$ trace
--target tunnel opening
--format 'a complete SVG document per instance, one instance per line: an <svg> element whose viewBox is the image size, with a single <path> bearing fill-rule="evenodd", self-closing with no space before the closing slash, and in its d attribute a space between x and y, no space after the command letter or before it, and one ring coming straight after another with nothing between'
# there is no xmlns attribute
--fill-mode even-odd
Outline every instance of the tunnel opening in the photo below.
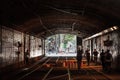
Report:
<svg viewBox="0 0 120 80"><path fill-rule="evenodd" d="M76 52L77 42L77 36L72 34L55 34L57 35L53 35L51 36L46 38L45 43L45 56L53 57L58 56L76 56Z"/></svg>

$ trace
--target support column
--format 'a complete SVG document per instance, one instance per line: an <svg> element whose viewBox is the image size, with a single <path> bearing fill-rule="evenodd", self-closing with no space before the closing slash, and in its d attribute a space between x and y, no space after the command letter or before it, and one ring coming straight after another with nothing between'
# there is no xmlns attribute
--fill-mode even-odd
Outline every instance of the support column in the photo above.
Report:
<svg viewBox="0 0 120 80"><path fill-rule="evenodd" d="M24 32L24 39L23 37L24 41L24 65L25 63L25 48L26 38L26 34Z"/></svg>

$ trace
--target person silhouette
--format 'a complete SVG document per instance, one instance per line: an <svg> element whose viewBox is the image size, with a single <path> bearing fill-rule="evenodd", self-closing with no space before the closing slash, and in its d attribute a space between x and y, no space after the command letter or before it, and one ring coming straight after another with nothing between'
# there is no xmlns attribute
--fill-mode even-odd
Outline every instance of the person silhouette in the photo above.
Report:
<svg viewBox="0 0 120 80"><path fill-rule="evenodd" d="M26 50L25 55L25 64L29 64L29 50Z"/></svg>
<svg viewBox="0 0 120 80"><path fill-rule="evenodd" d="M94 48L93 54L94 56L94 60L96 66L97 64L98 54L99 54L97 50L95 49Z"/></svg>
<svg viewBox="0 0 120 80"><path fill-rule="evenodd" d="M77 58L77 63L78 71L80 71L81 67L82 58L83 50L83 49L78 46L77 51L77 55L76 60Z"/></svg>
<svg viewBox="0 0 120 80"><path fill-rule="evenodd" d="M105 53L103 49L102 48L102 52L100 54L100 58L103 70L105 70Z"/></svg>
<svg viewBox="0 0 120 80"><path fill-rule="evenodd" d="M90 62L90 53L88 48L85 52L87 61L87 65L89 66Z"/></svg>
<svg viewBox="0 0 120 80"><path fill-rule="evenodd" d="M105 60L106 68L105 68L107 72L110 72L111 70L111 64L113 60L112 55L110 52L110 50L107 50L105 56Z"/></svg>

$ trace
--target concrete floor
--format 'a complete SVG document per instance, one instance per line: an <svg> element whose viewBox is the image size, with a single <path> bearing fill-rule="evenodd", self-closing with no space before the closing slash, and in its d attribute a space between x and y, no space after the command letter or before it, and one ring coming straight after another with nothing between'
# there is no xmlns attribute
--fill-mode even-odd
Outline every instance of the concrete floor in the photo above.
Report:
<svg viewBox="0 0 120 80"><path fill-rule="evenodd" d="M2 73L2 79L0 79L1 80L120 80L120 73L114 72L116 71L111 71L111 73L107 73L103 71L102 72L102 68L101 65L95 65L94 63L90 63L90 66L87 66L86 61L86 59L83 59L81 69L80 71L77 70L77 66L75 57L49 57L47 58L41 59L37 62L35 63L30 63L29 65L25 65L24 67L19 68L19 69L4 73L3 75Z"/></svg>

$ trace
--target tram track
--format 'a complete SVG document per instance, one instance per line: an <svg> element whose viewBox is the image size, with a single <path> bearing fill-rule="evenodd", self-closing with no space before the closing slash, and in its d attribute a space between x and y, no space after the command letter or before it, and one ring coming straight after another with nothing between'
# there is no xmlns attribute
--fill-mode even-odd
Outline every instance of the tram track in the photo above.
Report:
<svg viewBox="0 0 120 80"><path fill-rule="evenodd" d="M68 73L67 73L67 69L66 70L62 70L62 71L61 70L57 70L57 68L53 67L48 72L44 77L42 80L61 80L62 79L62 80L67 80L68 79ZM60 59L60 57L58 57L58 59L56 60L56 63L60 61L59 59ZM56 73L58 73L56 74ZM62 72L62 73L61 73Z"/></svg>
<svg viewBox="0 0 120 80"><path fill-rule="evenodd" d="M71 63L74 61L72 61L70 57L57 57L53 58L52 56L52 58L48 57L47 59L43 59L43 61L38 62L33 65L28 68L30 69L21 72L16 75L18 76L14 75L16 76L9 80L112 80L112 79L106 76L102 73L98 71L93 68L90 67L86 68L82 68L79 73L78 70L75 68L69 67L71 66L70 64L74 65L76 64ZM63 67L63 62L65 62L65 61L69 63L69 65L66 66L68 67ZM73 57L72 59L74 59ZM70 62L71 60L72 62Z"/></svg>
<svg viewBox="0 0 120 80"><path fill-rule="evenodd" d="M44 57L38 61L31 66L30 67L26 67L14 74L19 74L27 70L30 70L34 68L38 65L44 63L44 61L48 59L48 57Z"/></svg>
<svg viewBox="0 0 120 80"><path fill-rule="evenodd" d="M64 70L54 70L57 68L53 67L52 67L45 76L42 80L71 80L71 78L69 68L65 68ZM58 62L60 62L58 60L59 58L55 61ZM67 60L69 58L66 57L65 59ZM56 73L57 73L57 74L56 75Z"/></svg>
<svg viewBox="0 0 120 80"><path fill-rule="evenodd" d="M19 73L16 75L15 76L13 79L16 80L21 80L26 77L28 76L37 70L43 67L43 65L44 65L49 61L50 61L51 58L49 58L45 61L43 61L41 65L39 64L34 65L34 67L32 67L29 69L25 71L23 71Z"/></svg>
<svg viewBox="0 0 120 80"><path fill-rule="evenodd" d="M79 73L76 69L76 72L74 71L75 72L71 71L75 76L71 75L73 76L71 76L71 80L112 80L112 79L106 76L95 70L91 68L86 68L88 69L81 69L81 71ZM75 75L75 74L76 74L77 75Z"/></svg>
<svg viewBox="0 0 120 80"><path fill-rule="evenodd" d="M97 73L98 74L93 76L98 78L95 80L112 80L112 79L103 73L100 72L92 68L88 68L93 71L91 71L91 75L92 73L95 74ZM98 76L99 74L99 78ZM93 72L94 72L95 73L93 73Z"/></svg>
<svg viewBox="0 0 120 80"><path fill-rule="evenodd" d="M53 58L49 58L41 65L37 64L39 65L35 65L38 67L31 68L34 70L29 71L17 79L18 80L28 80L28 79L32 74L37 74L35 72L38 70L39 73L42 73L42 69L44 65L48 64L50 62L54 61L55 64L59 59L59 57L55 60L55 61L51 59ZM49 74L53 69L53 68L54 67L50 68L49 67L48 72L46 70L44 77L43 76L42 80L45 80ZM41 71L40 72L40 70L41 70ZM28 78L27 78L27 77L28 77Z"/></svg>

